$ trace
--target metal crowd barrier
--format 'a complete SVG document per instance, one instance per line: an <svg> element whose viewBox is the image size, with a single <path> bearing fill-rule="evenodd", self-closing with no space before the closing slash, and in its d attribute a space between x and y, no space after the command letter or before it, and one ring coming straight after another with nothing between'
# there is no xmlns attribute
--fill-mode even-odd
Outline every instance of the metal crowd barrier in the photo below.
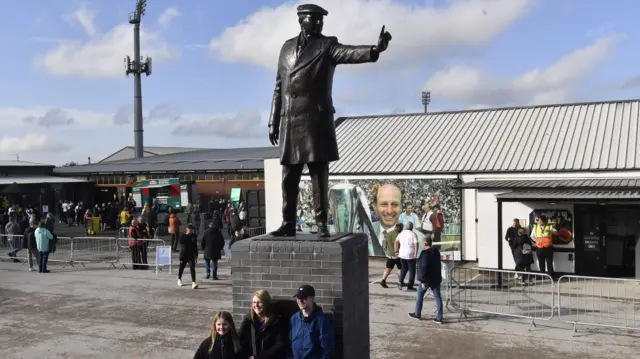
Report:
<svg viewBox="0 0 640 359"><path fill-rule="evenodd" d="M5 260L12 260L20 262L24 264L28 263L29 251L28 247L23 247L22 245L23 235L12 235L2 234L0 237L0 259ZM57 241L55 247L50 252L48 262L61 262L63 266L72 265L72 238L68 237L57 237ZM34 257L34 263L37 263Z"/></svg>
<svg viewBox="0 0 640 359"><path fill-rule="evenodd" d="M139 239L134 241L143 241L143 246L137 246L133 248L129 246L129 238L116 238L116 245L118 252L118 258L117 262L120 268L126 268L130 266L134 268L141 265L147 266L154 269L163 266L156 263L155 252L156 247L166 245L164 240L158 239ZM141 250L138 247L143 251L137 252L131 249ZM141 257L137 257L135 256L141 253Z"/></svg>
<svg viewBox="0 0 640 359"><path fill-rule="evenodd" d="M573 335L575 335L577 325L581 325L632 330L640 330L640 280L626 279L603 278L569 275L565 275L558 280L558 317L564 322L573 324Z"/></svg>
<svg viewBox="0 0 640 359"><path fill-rule="evenodd" d="M85 263L108 263L115 268L115 263L118 261L119 257L116 238L112 237L74 237L72 240L72 264L78 263L84 266Z"/></svg>
<svg viewBox="0 0 640 359"><path fill-rule="evenodd" d="M451 297L447 299L455 309L460 310L462 316L466 317L471 312L527 319L530 320L529 331L535 325L535 320L551 320L554 315L554 287L553 280L548 274L477 268L469 268L455 267L448 284L451 288ZM526 279L524 283L519 279L514 278L515 273Z"/></svg>

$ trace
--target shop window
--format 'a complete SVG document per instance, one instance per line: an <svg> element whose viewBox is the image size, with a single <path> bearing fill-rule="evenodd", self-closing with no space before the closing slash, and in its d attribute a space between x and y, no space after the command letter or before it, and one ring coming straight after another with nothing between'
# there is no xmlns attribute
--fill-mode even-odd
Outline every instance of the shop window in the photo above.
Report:
<svg viewBox="0 0 640 359"><path fill-rule="evenodd" d="M250 173L245 173L241 176L243 176L242 179L245 180L251 180L252 178L252 174Z"/></svg>
<svg viewBox="0 0 640 359"><path fill-rule="evenodd" d="M221 179L221 175L219 173L216 173L212 174L212 179L215 180L219 180Z"/></svg>

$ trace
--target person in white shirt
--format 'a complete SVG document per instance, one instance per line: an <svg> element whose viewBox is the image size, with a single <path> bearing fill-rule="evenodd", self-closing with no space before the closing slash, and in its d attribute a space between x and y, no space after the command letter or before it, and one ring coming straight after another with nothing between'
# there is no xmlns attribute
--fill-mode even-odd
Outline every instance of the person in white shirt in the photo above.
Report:
<svg viewBox="0 0 640 359"><path fill-rule="evenodd" d="M418 252L418 240L417 236L413 231L413 222L408 221L404 229L397 237L394 245L396 257L400 258L401 266L401 270L398 283L398 287L401 291L404 284L404 280L408 270L409 274L409 279L407 285L407 291L417 291L414 287L416 270L416 260Z"/></svg>
<svg viewBox="0 0 640 359"><path fill-rule="evenodd" d="M429 210L422 218L422 222L421 220L422 226L422 232L425 234L426 238L430 239L432 238L433 228L433 224L431 221L431 217L433 214L433 209L426 205L422 208L425 209L429 209Z"/></svg>

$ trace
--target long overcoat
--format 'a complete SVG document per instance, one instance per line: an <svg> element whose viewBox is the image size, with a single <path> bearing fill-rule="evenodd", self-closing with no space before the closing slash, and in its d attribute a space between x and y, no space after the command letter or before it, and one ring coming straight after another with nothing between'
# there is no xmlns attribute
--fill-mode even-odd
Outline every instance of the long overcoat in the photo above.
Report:
<svg viewBox="0 0 640 359"><path fill-rule="evenodd" d="M357 64L377 61L379 54L372 50L372 46L352 46L340 44L336 37L317 36L309 38L303 50L296 54L300 35L285 42L281 50L278 65L275 88L273 97L269 122L269 126L279 126L280 132L281 165L305 164L315 162L331 162L339 159L334 122L335 109L333 105L332 94L333 77L336 66L340 64Z"/></svg>

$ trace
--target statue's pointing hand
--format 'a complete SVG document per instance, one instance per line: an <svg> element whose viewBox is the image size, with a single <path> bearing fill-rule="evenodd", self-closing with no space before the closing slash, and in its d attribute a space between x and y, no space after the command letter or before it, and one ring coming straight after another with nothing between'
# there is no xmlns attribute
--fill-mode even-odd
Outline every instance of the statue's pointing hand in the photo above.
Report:
<svg viewBox="0 0 640 359"><path fill-rule="evenodd" d="M377 50L380 53L384 51L388 48L388 45L392 38L391 34L389 32L385 31L385 25L383 25L380 33L378 41Z"/></svg>

